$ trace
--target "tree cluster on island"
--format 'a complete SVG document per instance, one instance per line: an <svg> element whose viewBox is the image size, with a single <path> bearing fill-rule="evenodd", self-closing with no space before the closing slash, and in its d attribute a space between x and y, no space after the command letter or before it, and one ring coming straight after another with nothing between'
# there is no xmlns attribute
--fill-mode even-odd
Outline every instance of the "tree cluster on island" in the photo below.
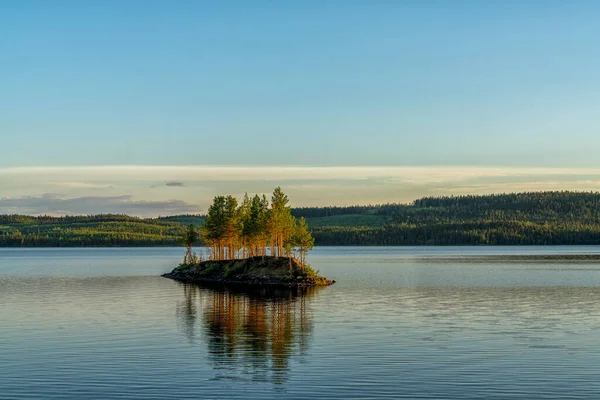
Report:
<svg viewBox="0 0 600 400"><path fill-rule="evenodd" d="M200 261L191 249L201 236L203 243L209 250L211 260L241 259L259 256L288 257L297 259L302 266L306 266L306 253L314 247L314 241L304 217L297 219L292 215L288 197L278 186L273 192L270 203L265 195L256 195L251 198L246 193L240 204L234 196L216 196L208 211L199 235L194 225L189 225L183 240L187 250L184 259L184 264L196 263Z"/></svg>

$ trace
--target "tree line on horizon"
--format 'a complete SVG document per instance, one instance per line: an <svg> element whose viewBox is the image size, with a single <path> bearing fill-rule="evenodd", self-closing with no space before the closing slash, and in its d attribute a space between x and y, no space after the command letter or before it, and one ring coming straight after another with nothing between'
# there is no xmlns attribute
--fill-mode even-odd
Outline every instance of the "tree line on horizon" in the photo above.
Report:
<svg viewBox="0 0 600 400"><path fill-rule="evenodd" d="M536 192L488 195L425 197L408 204L389 204L341 207L336 206L292 208L288 211L299 220L302 216L317 245L488 245L575 244L600 244L600 192ZM121 215L104 215L53 217L46 216L0 215L0 246L177 246L189 223L193 223L200 229L208 216L186 215L147 219ZM252 225L246 225L246 243L260 243L261 235L248 236L252 231ZM261 249L270 250L270 246L253 246L253 254L260 254ZM206 239L199 236L196 244L203 245ZM259 202L253 197L248 200L255 203L255 213ZM259 196L259 201L265 201L264 196Z"/></svg>

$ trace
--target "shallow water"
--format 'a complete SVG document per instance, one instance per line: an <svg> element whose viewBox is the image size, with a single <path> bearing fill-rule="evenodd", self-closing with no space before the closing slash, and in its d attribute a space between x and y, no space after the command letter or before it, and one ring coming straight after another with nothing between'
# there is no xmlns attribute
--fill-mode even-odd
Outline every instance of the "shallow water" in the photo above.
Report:
<svg viewBox="0 0 600 400"><path fill-rule="evenodd" d="M305 291L281 290L243 291L224 287L202 288L184 285L157 276L177 263L183 255L182 249L0 249L0 398L159 398L444 398L448 399L487 398L559 399L600 397L600 258L600 247L550 247L336 248L318 248L308 257L315 268L339 282L328 288Z"/></svg>

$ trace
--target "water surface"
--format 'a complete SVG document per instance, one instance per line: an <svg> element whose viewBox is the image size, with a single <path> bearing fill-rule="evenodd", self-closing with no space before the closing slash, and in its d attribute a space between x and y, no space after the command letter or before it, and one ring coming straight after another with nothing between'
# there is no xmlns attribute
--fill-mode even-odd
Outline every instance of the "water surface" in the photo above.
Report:
<svg viewBox="0 0 600 400"><path fill-rule="evenodd" d="M158 398L441 398L452 399L479 398L600 398L600 274L599 247L567 247L317 248L309 257L314 267L339 283L319 290L253 290L185 285L159 277L182 258L182 249L0 249L0 398Z"/></svg>

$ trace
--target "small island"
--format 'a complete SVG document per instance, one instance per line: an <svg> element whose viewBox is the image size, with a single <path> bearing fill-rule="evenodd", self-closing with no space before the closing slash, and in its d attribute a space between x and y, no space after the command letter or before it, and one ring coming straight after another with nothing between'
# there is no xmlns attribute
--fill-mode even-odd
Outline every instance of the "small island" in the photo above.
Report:
<svg viewBox="0 0 600 400"><path fill-rule="evenodd" d="M189 226L183 239L186 250L183 262L169 273L163 274L164 277L187 283L214 283L295 286L327 286L336 282L319 275L306 261L307 252L313 248L314 240L304 218L296 219L291 213L287 197L278 186L273 193L270 204L266 196L255 196L251 198L246 194L241 204L232 196L216 196L208 211L206 219L200 230L200 235L193 224ZM201 239L208 250L208 259L204 260L203 254L197 255L191 248Z"/></svg>

